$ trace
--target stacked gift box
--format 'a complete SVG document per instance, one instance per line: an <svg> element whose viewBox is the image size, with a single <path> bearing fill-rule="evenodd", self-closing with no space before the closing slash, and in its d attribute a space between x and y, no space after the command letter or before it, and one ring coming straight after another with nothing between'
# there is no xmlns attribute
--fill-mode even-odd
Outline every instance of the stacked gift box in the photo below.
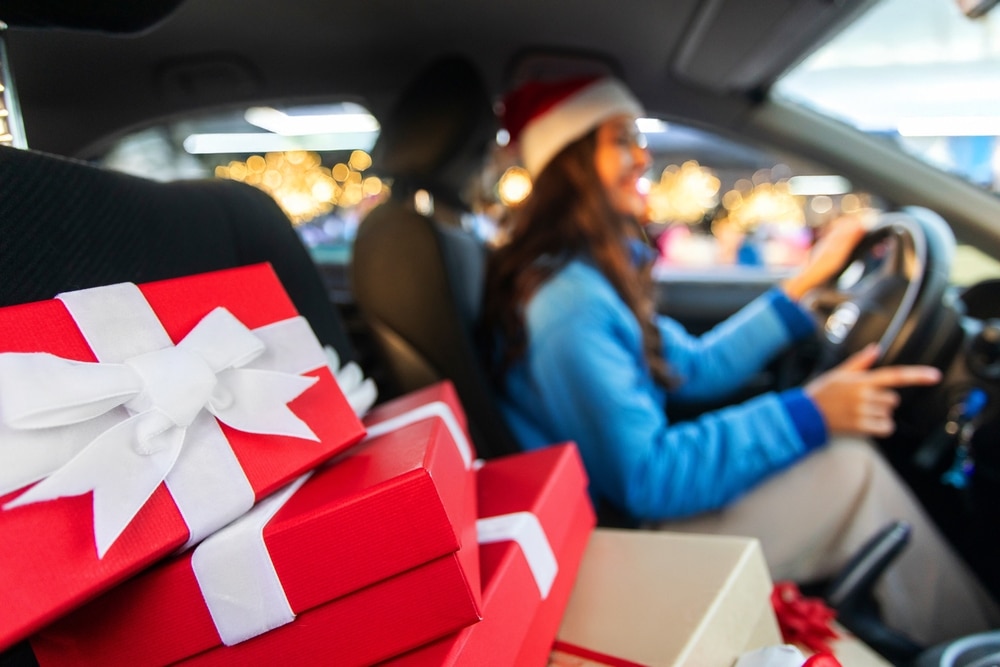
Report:
<svg viewBox="0 0 1000 667"><path fill-rule="evenodd" d="M119 285L66 294L52 301L0 309L0 573L0 652L27 637L36 661L43 665L288 664L544 664L594 521L579 456L571 443L476 464L462 407L447 381L382 404L359 420L326 355L266 264L143 285Z"/></svg>

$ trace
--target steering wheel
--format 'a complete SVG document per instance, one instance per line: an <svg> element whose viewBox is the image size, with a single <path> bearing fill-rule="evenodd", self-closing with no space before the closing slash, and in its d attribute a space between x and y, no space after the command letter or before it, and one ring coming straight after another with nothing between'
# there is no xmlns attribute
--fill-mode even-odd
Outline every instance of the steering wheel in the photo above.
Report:
<svg viewBox="0 0 1000 667"><path fill-rule="evenodd" d="M843 268L826 284L814 289L802 301L821 324L818 334L819 349L811 376L833 367L870 343L878 343L881 350L878 365L905 363L935 364L949 328L943 318L947 309L942 308L954 254L955 240L951 230L942 218L926 208L907 207L900 210L882 213L854 251Z"/></svg>

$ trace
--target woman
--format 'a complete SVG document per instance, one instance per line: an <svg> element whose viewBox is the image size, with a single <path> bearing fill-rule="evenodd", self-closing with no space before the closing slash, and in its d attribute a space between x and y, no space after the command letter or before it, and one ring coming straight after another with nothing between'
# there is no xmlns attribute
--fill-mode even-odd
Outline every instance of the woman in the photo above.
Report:
<svg viewBox="0 0 1000 667"><path fill-rule="evenodd" d="M683 423L669 423L666 403L720 398L737 390L788 345L814 331L814 322L797 303L806 292L832 278L865 232L860 220L846 219L834 226L799 272L700 338L689 335L677 322L655 314L650 268L651 256L640 226L646 207L637 182L650 166L650 157L635 122L643 110L630 92L615 78L587 78L526 84L505 99L505 124L535 182L531 195L513 214L510 242L496 251L487 274L485 322L498 345L490 354L505 413L521 444L528 450L571 439L577 443L590 477L594 502L610 505L643 525L701 532L753 535L760 540L774 577L808 581L830 576L872 535L893 519L907 520L914 527L910 546L881 580L878 593L888 624L927 644L993 627L995 608L868 442L841 438L828 445L831 432L884 437L894 430L895 387L935 384L941 378L936 368L915 366L871 369L879 351L872 345L802 388L764 395Z"/></svg>

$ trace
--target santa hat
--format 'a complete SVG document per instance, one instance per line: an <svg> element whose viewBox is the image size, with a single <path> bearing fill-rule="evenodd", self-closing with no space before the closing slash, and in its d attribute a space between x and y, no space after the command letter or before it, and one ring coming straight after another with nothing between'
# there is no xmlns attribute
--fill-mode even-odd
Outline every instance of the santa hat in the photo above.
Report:
<svg viewBox="0 0 1000 667"><path fill-rule="evenodd" d="M565 147L584 136L610 118L625 114L638 117L643 114L642 106L625 85L616 79L606 76L589 76L557 81L531 81L514 90L504 100L503 123L510 136L510 141L519 145L522 162L533 178Z"/></svg>

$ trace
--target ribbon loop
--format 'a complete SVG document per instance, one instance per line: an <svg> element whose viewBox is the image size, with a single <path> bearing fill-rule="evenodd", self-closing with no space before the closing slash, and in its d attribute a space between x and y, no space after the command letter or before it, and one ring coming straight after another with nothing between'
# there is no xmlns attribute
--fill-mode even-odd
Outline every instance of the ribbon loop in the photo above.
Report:
<svg viewBox="0 0 1000 667"><path fill-rule="evenodd" d="M97 364L71 361L46 353L0 353L0 420L17 429L40 429L83 422L94 418L124 403L142 388L140 381L129 368L118 364Z"/></svg>
<svg viewBox="0 0 1000 667"><path fill-rule="evenodd" d="M217 307L202 319L194 329L178 344L179 348L194 351L216 372L229 368L243 367L263 354L265 350L265 343L252 332L229 311L222 307Z"/></svg>
<svg viewBox="0 0 1000 667"><path fill-rule="evenodd" d="M230 453L201 458L228 467L221 461L233 455L225 439L193 424L209 420L218 431L212 415L239 431L319 441L308 425L293 413L287 405L318 381L316 377L298 375L305 369L287 370L288 356L273 350L267 359L268 370L255 370L251 365L268 351L266 344L225 308L216 308L196 324L175 347L138 288L128 283L62 295L71 315L100 361L95 363L66 360L47 353L0 353L0 495L43 479L2 509L94 491L95 544L102 557L164 480L171 491L197 487L185 478L199 473L186 465L181 479L169 479L179 460L196 460L180 455L189 440L201 447L223 447ZM301 327L272 327L266 336L286 351L316 343L311 331L303 337ZM242 483L236 482L224 504L245 511L254 498L241 469ZM192 505L186 499L174 497L187 521ZM212 528L209 524L195 527L188 521L193 535ZM294 362L302 365L302 354L296 354Z"/></svg>

